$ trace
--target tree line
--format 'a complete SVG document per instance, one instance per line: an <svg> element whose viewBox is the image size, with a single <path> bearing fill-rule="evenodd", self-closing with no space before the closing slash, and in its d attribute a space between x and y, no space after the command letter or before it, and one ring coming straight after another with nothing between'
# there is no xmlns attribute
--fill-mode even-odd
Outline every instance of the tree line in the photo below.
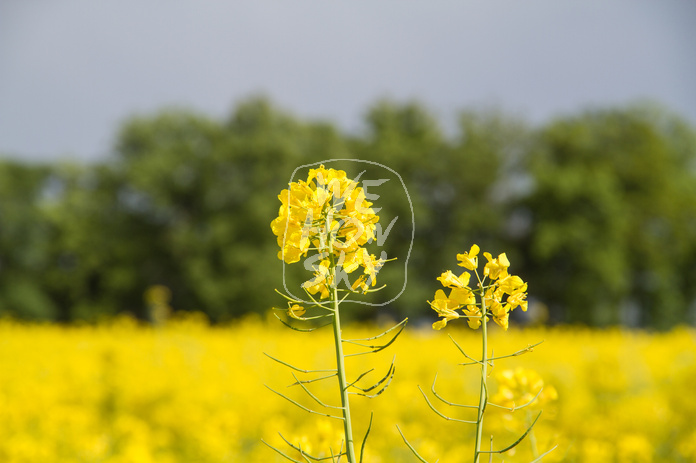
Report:
<svg viewBox="0 0 696 463"><path fill-rule="evenodd" d="M223 321L283 304L272 289L282 286L283 269L270 223L278 214L278 195L297 166L329 159L359 159L384 164L400 175L412 200L415 231L408 267L408 287L398 299L383 309L357 308L354 317L367 318L385 312L403 317L433 317L427 302L440 284L434 279L455 262L454 256L476 243L485 249L507 252L513 272L529 282L530 320L603 326L617 324L666 328L693 320L696 303L696 130L687 121L663 108L649 105L589 110L565 116L535 127L499 111L461 111L454 133L446 133L428 110L417 103L377 102L367 111L363 131L347 135L330 123L303 120L279 109L263 98L241 102L223 121L187 110L164 110L152 115L131 118L119 128L111 156L97 163L30 163L0 160L0 314L21 318L58 321L95 320L125 311L146 319L150 314L143 294L155 284L168 287L173 309L204 311L213 321ZM388 216L411 217L397 181L383 184L378 205ZM389 234L389 252L402 255L411 244L411 234L401 221ZM385 268L383 281L388 283L399 279Z"/></svg>

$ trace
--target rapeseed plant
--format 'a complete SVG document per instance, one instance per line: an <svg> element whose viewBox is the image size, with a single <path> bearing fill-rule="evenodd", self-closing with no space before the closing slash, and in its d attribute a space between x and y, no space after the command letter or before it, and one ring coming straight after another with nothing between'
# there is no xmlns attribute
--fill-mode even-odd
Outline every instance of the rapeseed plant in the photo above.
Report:
<svg viewBox="0 0 696 463"><path fill-rule="evenodd" d="M376 291L377 274L388 260L383 254L378 258L366 249L375 239L376 225L379 219L358 182L347 177L346 171L325 168L322 164L319 168L310 170L306 181L291 182L288 189L283 190L278 197L282 204L277 218L272 221L271 227L280 248L278 258L289 264L296 263L306 257L305 266L313 270L313 277L300 285L308 298L306 302L294 296L280 293L287 299L287 321L275 315L286 326L297 331L312 332L318 327L299 328L293 323L304 322L311 324L327 319L333 328L336 368L310 370L297 367L267 354L272 359L291 369L294 382L291 386L298 386L321 407L321 411L314 410L273 389L269 389L307 412L343 421L344 440L339 449L330 448L327 456L308 453L306 444L292 442L281 435L282 439L299 454L300 460L269 444L271 448L292 462L330 460L337 462L345 455L349 463L362 462L365 444L371 428L372 417L361 447L360 461L356 456L349 398L350 393L372 398L382 393L391 382L395 371L393 360L385 375L373 385L366 387L359 385L362 378L369 374L369 370L350 380L346 376L345 357L378 352L392 344L404 328L406 320L373 337L358 339L343 339L339 306L350 294ZM337 377L340 406L327 404L309 390L310 383L326 380ZM349 344L363 350L348 354L344 353L343 344ZM376 345L371 342L386 336L391 336L384 344ZM299 379L295 372L312 375L310 379ZM363 271L350 283L350 275L360 269Z"/></svg>
<svg viewBox="0 0 696 463"><path fill-rule="evenodd" d="M447 405L476 410L476 420L465 420L452 418L442 413L434 406L421 389L422 394L430 408L438 415L448 420L475 425L476 430L473 462L478 463L482 454L504 453L516 447L532 430L540 416L541 412L533 419L525 431L516 441L502 449L493 450L493 436L490 450L482 450L483 425L486 408L492 406L514 410L531 406L540 396L542 388L534 396L522 395L527 400L519 406L512 402L511 408L508 395L514 396L514 392L510 388L511 382L502 384L499 397L505 399L503 404L490 400L487 383L489 368L493 369L494 361L520 355L533 350L538 343L508 355L498 356L488 355L488 323L491 319L504 330L508 329L510 312L518 307L526 312L528 305L527 298L527 284L518 276L509 274L508 270L510 263L504 252L495 258L488 252L482 253L487 262L479 274L479 245L473 244L469 251L457 255L459 266L467 269L458 276L450 270L443 273L437 278L445 289L449 289L449 295L442 288L436 291L433 301L428 301L432 309L436 311L440 319L433 324L433 329L440 330L453 320L465 317L470 328L475 330L481 328L482 352L480 360L469 356L454 339L450 337L457 348L469 361L461 365L480 365L479 405L463 405L454 403L444 399L436 392L434 379L431 389L434 396ZM423 462L428 463L409 442L399 428L403 440L418 459ZM526 384L530 381L528 375L518 379L520 384ZM469 285L473 273L476 279L476 285L473 289ZM538 461L551 450L533 460Z"/></svg>

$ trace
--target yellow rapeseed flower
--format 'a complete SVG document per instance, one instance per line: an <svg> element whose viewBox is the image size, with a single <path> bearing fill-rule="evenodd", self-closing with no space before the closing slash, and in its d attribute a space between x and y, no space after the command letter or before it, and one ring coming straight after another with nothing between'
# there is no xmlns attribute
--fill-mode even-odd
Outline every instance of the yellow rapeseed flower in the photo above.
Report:
<svg viewBox="0 0 696 463"><path fill-rule="evenodd" d="M469 287L465 287L463 288L453 288L450 292L450 299L457 302L460 306L467 305L476 305L476 299L475 295Z"/></svg>
<svg viewBox="0 0 696 463"><path fill-rule="evenodd" d="M365 193L357 182L348 178L345 171L325 168L322 164L319 168L309 170L308 179L290 183L287 189L282 190L278 197L281 203L278 215L271 223L272 232L276 235L279 248L278 258L289 264L299 262L311 250L315 250L325 259L331 256L344 273L352 273L362 265L367 278L360 277L352 286L354 290L359 288L365 291L376 284L376 276L385 261L367 253L364 246L375 239L376 224L379 219ZM333 283L333 272L328 272L328 264L315 269L314 278L303 286L312 294L319 294L322 299L328 297L330 287Z"/></svg>
<svg viewBox="0 0 696 463"><path fill-rule="evenodd" d="M438 290L435 294L434 301L429 302L431 306L443 319L438 321L433 324L433 328L437 330L441 329L446 326L447 322L460 317L460 314L455 311L462 305L458 301L447 297L443 290Z"/></svg>
<svg viewBox="0 0 696 463"><path fill-rule="evenodd" d="M354 291L360 291L364 293L368 291L370 287L367 283L368 279L367 275L360 275L362 276L358 277L352 285L351 288Z"/></svg>
<svg viewBox="0 0 696 463"><path fill-rule="evenodd" d="M333 278L329 270L330 264L328 260L323 260L318 266L314 266L315 273L314 274L314 278L302 284L303 287L312 295L319 293L322 299L329 297L329 286L333 283Z"/></svg>
<svg viewBox="0 0 696 463"><path fill-rule="evenodd" d="M526 292L527 288L527 284L518 276L514 275L509 275L504 278L501 278L498 282L498 286L505 294L512 295L518 293Z"/></svg>
<svg viewBox="0 0 696 463"><path fill-rule="evenodd" d="M492 258L491 254L487 252L482 253L488 261L484 268L484 276L488 277L493 280L498 278L507 276L507 269L510 265L510 264L505 253L500 254L497 258Z"/></svg>
<svg viewBox="0 0 696 463"><path fill-rule="evenodd" d="M375 286L376 282L376 276L380 269L384 265L385 261L377 258L373 255L368 255L366 250L363 249L364 256L362 260L365 275L368 275L368 280L371 284L371 286Z"/></svg>
<svg viewBox="0 0 696 463"><path fill-rule="evenodd" d="M463 313L472 329L480 328L484 315L487 320L492 318L502 329L507 330L509 322L509 313L518 306L524 311L528 310L526 298L527 285L520 277L507 273L510 263L505 253L500 254L494 259L490 253L484 252L487 262L483 270L483 279L478 275L478 254L480 249L475 243L468 252L457 254L458 265L475 272L479 281L479 288L473 291L469 286L471 274L465 271L459 277L450 270L445 271L437 278L445 288L452 288L448 298L441 289L436 293L435 300L429 305L444 319L437 322L432 326L436 329L442 329L450 320L460 317L456 311L464 307ZM477 293L482 302L477 305ZM485 307L485 314L481 313ZM456 317L452 313L457 313Z"/></svg>
<svg viewBox="0 0 696 463"><path fill-rule="evenodd" d="M448 270L439 277L437 279L441 282L444 287L455 288L463 288L468 287L470 276L469 272L464 272L457 277L452 271Z"/></svg>
<svg viewBox="0 0 696 463"><path fill-rule="evenodd" d="M482 320L481 310L478 306L474 305L468 305L462 310L467 318L468 325L472 329L477 329L481 326Z"/></svg>
<svg viewBox="0 0 696 463"><path fill-rule="evenodd" d="M473 244L469 252L461 254L457 254L457 259L461 262L457 265L467 268L469 270L473 270L477 269L478 265L478 254L480 249L478 245Z"/></svg>

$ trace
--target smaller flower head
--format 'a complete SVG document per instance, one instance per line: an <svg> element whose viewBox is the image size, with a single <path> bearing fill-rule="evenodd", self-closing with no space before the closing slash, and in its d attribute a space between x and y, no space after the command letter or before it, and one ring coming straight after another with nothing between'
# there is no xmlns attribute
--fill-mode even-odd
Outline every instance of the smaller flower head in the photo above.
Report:
<svg viewBox="0 0 696 463"><path fill-rule="evenodd" d="M442 319L433 326L438 330L447 325L448 321L461 316L457 313L456 317L451 313L463 307L463 315L472 329L476 329L485 321L491 319L504 330L508 330L509 318L509 313L518 306L527 311L527 284L520 277L507 273L510 263L505 253L501 253L495 258L488 252L482 253L487 261L483 271L483 280L477 270L479 248L475 243L468 252L457 254L459 265L475 273L480 283L476 290L468 287L471 274L465 271L458 276L448 269L437 278L444 287L451 289L449 296L445 295L444 291L440 290L436 293L435 301L429 303Z"/></svg>
<svg viewBox="0 0 696 463"><path fill-rule="evenodd" d="M536 371L519 367L514 370L504 370L499 372L496 376L498 383L498 392L492 397L492 402L504 407L514 410L516 407L527 406L534 408L538 408L546 403L556 400L558 396L556 389L550 385L545 385L543 379Z"/></svg>

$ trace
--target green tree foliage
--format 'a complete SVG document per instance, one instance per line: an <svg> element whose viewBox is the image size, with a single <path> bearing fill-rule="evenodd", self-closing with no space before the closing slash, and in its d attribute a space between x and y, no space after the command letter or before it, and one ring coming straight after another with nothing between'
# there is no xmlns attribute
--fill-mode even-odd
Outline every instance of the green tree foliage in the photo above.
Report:
<svg viewBox="0 0 696 463"><path fill-rule="evenodd" d="M146 319L149 315L143 296L148 287L161 284L171 289L173 309L205 311L214 321L233 318L248 312L264 313L274 302L272 288L282 287L283 266L276 256L278 248L269 226L280 205L277 196L297 167L330 159L347 159L330 165L370 179L388 178L386 183L374 188L384 229L395 219L384 246L388 256L401 256L382 270L379 282L386 282L388 298L402 291L404 259L412 242L411 212L401 181L407 186L415 218L415 236L409 262L407 290L386 311L414 317L431 315L425 300L431 297L434 278L454 263L449 260L475 242L494 252L507 251L518 273L530 282L530 297L550 306L552 320L603 325L624 322L665 328L686 320L696 295L696 141L693 128L675 116L656 108L631 108L590 112L557 120L536 129L499 112L462 112L452 135L446 135L431 114L420 104L379 101L367 112L365 132L346 136L327 123L301 121L258 97L241 103L225 121L183 110L166 110L147 117L134 117L120 128L112 158L94 165L30 165L9 161L0 163L0 312L22 317L59 320L92 319L127 311ZM288 279L306 279L305 268L286 268ZM354 163L351 159L372 161L391 168L397 175L375 165ZM353 313L359 317L372 316L375 311L359 306Z"/></svg>
<svg viewBox="0 0 696 463"><path fill-rule="evenodd" d="M41 277L51 265L49 254L52 230L40 206L51 170L48 166L38 165L29 165L3 160L0 164L0 312L32 319L54 319L57 315L57 306L44 289Z"/></svg>
<svg viewBox="0 0 696 463"><path fill-rule="evenodd" d="M693 299L694 248L696 233L696 145L693 131L682 120L653 108L635 108L624 110L596 111L557 121L539 131L537 141L527 157L529 173L533 180L533 192L518 203L531 217L531 226L521 244L526 253L530 284L562 320L595 324L608 324L626 321L629 309L638 307L641 319L632 321L665 328L685 319L689 304Z"/></svg>
<svg viewBox="0 0 696 463"><path fill-rule="evenodd" d="M143 220L139 208L138 198L133 195L130 182L116 167L104 165L87 166L61 165L54 171L51 181L56 187L44 205L45 213L53 231L50 255L52 265L43 277L47 288L59 306L59 318L63 320L83 319L90 320L124 311L145 317L142 295L143 286L156 277L161 268L168 265L168 256L157 237L166 228L156 222Z"/></svg>

